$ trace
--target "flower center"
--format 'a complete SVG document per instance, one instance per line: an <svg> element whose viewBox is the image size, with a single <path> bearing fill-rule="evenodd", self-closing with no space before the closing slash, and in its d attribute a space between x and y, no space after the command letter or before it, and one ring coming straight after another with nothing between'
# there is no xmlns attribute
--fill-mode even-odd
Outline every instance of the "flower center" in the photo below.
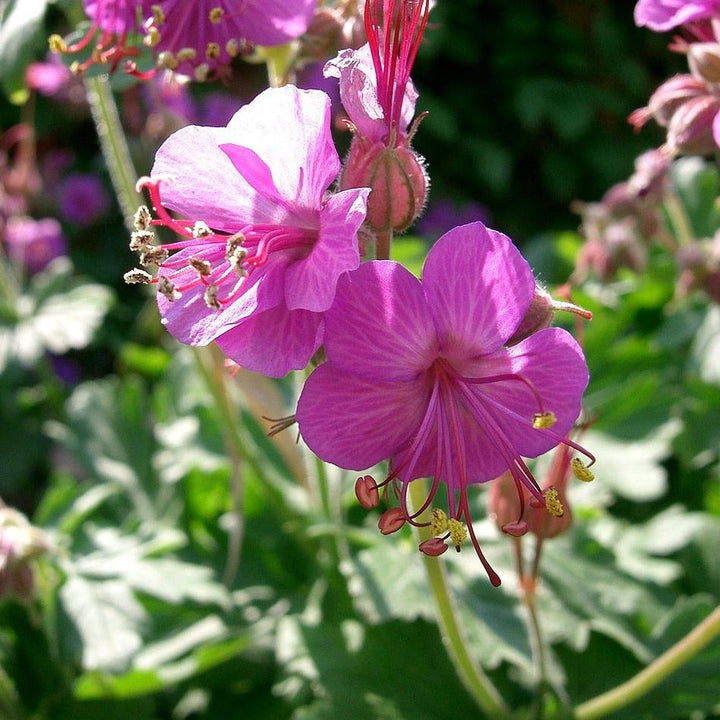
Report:
<svg viewBox="0 0 720 720"><path fill-rule="evenodd" d="M140 253L140 261L144 266L155 265L162 270L147 282L158 283L160 292L171 302L186 292L204 286L204 299L209 308L221 310L244 292L254 273L280 255L288 262L308 255L317 239L317 230L272 224L246 224L233 233L219 233L212 230L204 222L173 218L161 203L159 190L160 180L144 178L137 185L148 190L157 217L153 218L147 208L140 208L135 219L136 231L133 235L130 247ZM177 242L160 245L154 244L154 226L163 226L185 239Z"/></svg>

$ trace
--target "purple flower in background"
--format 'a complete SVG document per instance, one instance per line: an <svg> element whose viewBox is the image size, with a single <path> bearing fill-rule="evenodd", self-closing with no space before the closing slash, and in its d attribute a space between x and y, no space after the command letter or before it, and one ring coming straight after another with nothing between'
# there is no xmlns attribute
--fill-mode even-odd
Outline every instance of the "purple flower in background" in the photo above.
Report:
<svg viewBox="0 0 720 720"><path fill-rule="evenodd" d="M701 20L705 20L714 16L720 14L720 0L638 0L634 12L635 23L639 26L646 26L655 32L664 32L685 24Z"/></svg>
<svg viewBox="0 0 720 720"><path fill-rule="evenodd" d="M68 176L60 185L57 192L59 207L59 213L62 219L80 225L88 225L98 220L108 210L110 202L109 197L99 177L89 173L78 173Z"/></svg>
<svg viewBox="0 0 720 720"><path fill-rule="evenodd" d="M417 233L435 239L456 226L478 221L487 224L490 219L490 214L487 208L480 204L475 202L458 203L448 198L441 198L430 203L424 215L417 225Z"/></svg>
<svg viewBox="0 0 720 720"><path fill-rule="evenodd" d="M15 216L9 218L5 226L5 241L7 254L11 259L31 273L41 272L54 258L67 254L67 242L59 222L53 218L47 218L39 220L24 216Z"/></svg>
<svg viewBox="0 0 720 720"><path fill-rule="evenodd" d="M365 216L367 188L327 194L341 166L330 133L330 101L323 93L288 87L267 90L237 112L226 128L189 126L173 134L158 151L150 179L143 183L149 190L158 219L151 221L146 210L140 210L131 247L140 251L143 264L158 264L158 303L165 327L179 340L190 345L204 345L216 341L228 357L243 367L277 377L305 366L323 341L323 314L333 302L338 277L360 265L357 231ZM152 245L151 224L165 225L181 236L181 241L164 246ZM128 282L150 281L150 276L139 269L126 274ZM173 219L162 204L188 219Z"/></svg>
<svg viewBox="0 0 720 720"><path fill-rule="evenodd" d="M70 86L74 79L70 69L55 55L51 54L48 62L33 62L26 68L25 77L28 87L46 96L52 97L62 93Z"/></svg>
<svg viewBox="0 0 720 720"><path fill-rule="evenodd" d="M272 46L284 44L302 35L310 25L317 0L193 0L160 0L152 6L153 14L146 27L148 40L157 51L159 66L193 76L197 81L216 77L220 68L227 65L247 44Z"/></svg>
<svg viewBox="0 0 720 720"><path fill-rule="evenodd" d="M82 38L69 45L58 35L52 35L49 39L51 51L72 54L91 48L90 58L82 62L76 61L71 68L76 74L81 74L94 64L107 66L109 72L114 72L123 60L140 56L140 48L131 44L131 35L140 31L137 18L150 12L151 0L84 0L84 8L91 21L90 28Z"/></svg>
<svg viewBox="0 0 720 720"><path fill-rule="evenodd" d="M570 334L559 328L544 328L512 347L506 346L527 311L536 290L532 271L507 236L476 223L455 228L438 240L426 258L422 283L399 264L389 261L370 262L340 279L334 304L326 314L326 361L310 374L299 400L297 418L303 438L319 458L350 470L363 470L389 457L391 470L385 482L400 481L401 506L386 512L380 522L383 533L398 529L404 521L418 524L417 517L431 504L442 482L446 485L452 543L458 546L466 536L465 521L473 544L494 585L500 581L483 556L472 527L467 491L469 485L488 481L509 470L518 488L527 487L535 502L558 514L552 497L541 491L522 457L538 456L561 442L580 449L565 437L579 414L582 395L589 377L582 351ZM413 479L433 476L431 492L422 507L411 512L407 504L407 487ZM422 544L422 551L435 555L445 550L444 536ZM362 477L360 498L373 493L372 479Z"/></svg>

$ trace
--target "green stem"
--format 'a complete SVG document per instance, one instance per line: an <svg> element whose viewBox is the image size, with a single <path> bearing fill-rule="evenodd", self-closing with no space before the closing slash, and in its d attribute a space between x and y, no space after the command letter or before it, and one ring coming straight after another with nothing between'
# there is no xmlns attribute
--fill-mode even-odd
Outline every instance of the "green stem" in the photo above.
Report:
<svg viewBox="0 0 720 720"><path fill-rule="evenodd" d="M134 231L133 217L137 208L142 202L142 198L135 189L137 177L108 77L104 75L86 79L85 84L87 97L105 161L116 193L125 224L129 231Z"/></svg>
<svg viewBox="0 0 720 720"><path fill-rule="evenodd" d="M276 88L281 87L287 84L289 73L293 58L294 52L292 44L279 45L281 46L261 47L256 49L256 54L265 61L267 69L269 86Z"/></svg>
<svg viewBox="0 0 720 720"><path fill-rule="evenodd" d="M686 663L696 655L720 634L720 607L718 607L687 635L627 682L578 706L575 711L575 720L592 720L603 717L629 704L645 695L676 670Z"/></svg>
<svg viewBox="0 0 720 720"><path fill-rule="evenodd" d="M220 415L225 447L232 465L232 474L230 492L232 503L232 523L228 531L228 551L223 576L223 582L227 588L232 586L238 571L244 534L244 485L241 471L244 459L249 457L244 440L238 426L233 404L230 399L223 358L216 347L211 346L207 348L193 348L197 365L213 398Z"/></svg>
<svg viewBox="0 0 720 720"><path fill-rule="evenodd" d="M497 690L482 669L473 659L462 631L455 604L450 594L444 563L437 558L423 555L428 581L444 643L451 660L463 684L486 716L495 720L509 716L510 712ZM427 488L424 480L415 480L410 485L409 491L413 505L420 508L426 497ZM429 527L421 527L417 529L421 542L432 537Z"/></svg>
<svg viewBox="0 0 720 720"><path fill-rule="evenodd" d="M391 245L393 237L393 233L392 229L387 231L376 231L376 260L386 260L390 258Z"/></svg>
<svg viewBox="0 0 720 720"><path fill-rule="evenodd" d="M678 195L674 190L669 190L665 193L663 203L666 212L670 220L679 245L686 245L691 243L695 240L693 228L685 208Z"/></svg>

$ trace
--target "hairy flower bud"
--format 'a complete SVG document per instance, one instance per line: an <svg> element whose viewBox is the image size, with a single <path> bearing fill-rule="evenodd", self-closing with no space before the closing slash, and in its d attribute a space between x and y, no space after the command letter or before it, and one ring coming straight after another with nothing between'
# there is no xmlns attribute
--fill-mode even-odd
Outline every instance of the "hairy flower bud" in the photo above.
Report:
<svg viewBox="0 0 720 720"><path fill-rule="evenodd" d="M554 302L551 296L540 286L536 285L533 298L519 326L513 335L507 342L508 346L516 344L534 333L551 325L554 315Z"/></svg>
<svg viewBox="0 0 720 720"><path fill-rule="evenodd" d="M671 78L658 87L651 97L647 107L638 109L629 115L629 122L637 129L643 126L651 117L662 127L667 127L677 110L689 100L707 95L708 91L706 84L702 81L689 74L681 74Z"/></svg>
<svg viewBox="0 0 720 720"><path fill-rule="evenodd" d="M718 148L713 132L713 122L720 109L720 99L710 95L696 97L682 105L673 116L668 126L667 144L673 154L707 155L715 152Z"/></svg>
<svg viewBox="0 0 720 720"><path fill-rule="evenodd" d="M355 135L341 178L341 189L368 187L372 190L368 199L366 222L376 232L392 231L397 232L407 229L423 210L428 192L429 180L426 172L424 159L407 146L388 146L380 142L369 142Z"/></svg>

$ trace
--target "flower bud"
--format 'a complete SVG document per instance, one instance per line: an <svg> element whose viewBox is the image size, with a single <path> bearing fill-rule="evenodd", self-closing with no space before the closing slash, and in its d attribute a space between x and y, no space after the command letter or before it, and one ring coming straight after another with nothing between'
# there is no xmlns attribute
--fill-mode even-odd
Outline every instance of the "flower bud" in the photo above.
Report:
<svg viewBox="0 0 720 720"><path fill-rule="evenodd" d="M426 201L429 183L423 158L406 146L388 146L381 142L371 142L354 136L341 179L341 189L368 187L372 189L368 199L366 222L375 232L400 232L408 228L423 210Z"/></svg>
<svg viewBox="0 0 720 720"><path fill-rule="evenodd" d="M720 82L720 45L716 42L698 42L689 44L687 53L689 65L693 75L699 79L709 83L716 83Z"/></svg>
<svg viewBox="0 0 720 720"><path fill-rule="evenodd" d="M379 504L379 494L377 484L370 474L357 478L355 489L355 494L362 507L366 509L371 509L375 507Z"/></svg>
<svg viewBox="0 0 720 720"><path fill-rule="evenodd" d="M696 97L682 105L674 114L668 126L667 142L669 148L673 154L707 155L715 152L718 148L713 132L713 122L720 109L720 99L710 95Z"/></svg>
<svg viewBox="0 0 720 720"><path fill-rule="evenodd" d="M651 117L662 127L667 127L675 113L681 106L690 100L709 94L705 83L689 74L681 74L671 78L658 87L651 97L647 107L635 111L629 115L629 122L637 129L643 126Z"/></svg>
<svg viewBox="0 0 720 720"><path fill-rule="evenodd" d="M534 333L551 325L554 315L554 302L550 295L540 286L536 285L533 298L520 324L511 338L507 342L507 346L513 346Z"/></svg>

